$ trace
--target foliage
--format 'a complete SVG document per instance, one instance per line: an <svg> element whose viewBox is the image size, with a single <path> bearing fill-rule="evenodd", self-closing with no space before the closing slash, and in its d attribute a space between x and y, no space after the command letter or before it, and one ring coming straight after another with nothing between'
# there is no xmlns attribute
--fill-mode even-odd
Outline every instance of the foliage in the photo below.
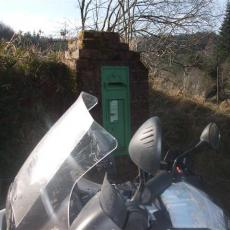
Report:
<svg viewBox="0 0 230 230"><path fill-rule="evenodd" d="M225 97L228 98L230 98L230 56L222 63L221 67L222 73L222 85L223 83L222 87L224 92L223 92Z"/></svg>
<svg viewBox="0 0 230 230"><path fill-rule="evenodd" d="M55 51L62 51L67 49L67 43L65 40L52 38L53 37L50 38L42 36L42 32L40 31L37 33L35 33L31 34L30 32L24 33L25 34L19 33L17 36L17 40L16 38L15 43L18 47L25 48L33 46L36 47L37 50L40 50L44 52Z"/></svg>
<svg viewBox="0 0 230 230"><path fill-rule="evenodd" d="M195 97L211 97L215 95L216 91L217 61L216 47L217 41L217 35L214 33L201 32L193 34L183 34L172 36L171 34L163 43L163 39L158 40L156 36L151 39L144 39L139 41L138 50L143 52L142 59L148 68L149 66L150 73L159 89L163 90L164 92L173 91L179 94L188 95ZM167 49L163 48L167 47Z"/></svg>
<svg viewBox="0 0 230 230"><path fill-rule="evenodd" d="M36 50L40 50L40 51L48 53L51 51L62 51L67 49L67 41L64 39L48 37L43 36L41 30L32 34L30 32L22 33L21 31L17 33L13 31L10 27L0 22L0 41L13 41L13 43L16 47L25 48L32 47L32 46L36 48Z"/></svg>
<svg viewBox="0 0 230 230"><path fill-rule="evenodd" d="M73 101L76 94L76 88L74 74L62 63L58 61L58 56L54 52L50 52L45 55L40 51L35 49L35 47L19 48L12 43L0 42L0 125L1 129L0 136L0 154L1 158L0 165L0 173L1 177L11 177L15 175L27 155L54 121L58 118Z"/></svg>
<svg viewBox="0 0 230 230"><path fill-rule="evenodd" d="M137 50L143 53L143 57L144 61L149 67L150 71L154 71L154 68L172 69L174 73L183 71L183 69L191 67L196 67L204 71L212 77L215 77L217 57L216 59L216 47L217 35L214 33L200 32L193 34L182 34L173 36L171 35L164 39L162 38L154 37L146 39L140 39L137 46ZM151 52L154 55L150 55ZM153 65L155 62L155 66Z"/></svg>
<svg viewBox="0 0 230 230"><path fill-rule="evenodd" d="M229 98L230 96L230 77L229 73L230 65L230 1L228 1L227 4L226 10L225 17L220 30L218 42L218 56L220 65L221 77L220 85L222 94L223 94L223 98Z"/></svg>
<svg viewBox="0 0 230 230"><path fill-rule="evenodd" d="M220 59L223 61L229 56L230 56L230 2L228 1L226 10L225 17L220 30L219 40L218 49Z"/></svg>

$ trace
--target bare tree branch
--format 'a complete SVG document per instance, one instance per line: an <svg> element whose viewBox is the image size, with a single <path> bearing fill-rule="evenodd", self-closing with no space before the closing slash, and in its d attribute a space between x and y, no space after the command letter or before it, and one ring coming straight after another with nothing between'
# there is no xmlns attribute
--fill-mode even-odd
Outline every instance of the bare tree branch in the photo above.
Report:
<svg viewBox="0 0 230 230"><path fill-rule="evenodd" d="M180 33L191 31L198 31L202 27L208 28L213 17L211 9L214 0L106 0L102 1L96 0L78 0L78 3L81 15L82 26L82 30L89 28L104 31L112 31L119 32L127 43L131 41L135 37L141 35L149 36L157 34Z"/></svg>

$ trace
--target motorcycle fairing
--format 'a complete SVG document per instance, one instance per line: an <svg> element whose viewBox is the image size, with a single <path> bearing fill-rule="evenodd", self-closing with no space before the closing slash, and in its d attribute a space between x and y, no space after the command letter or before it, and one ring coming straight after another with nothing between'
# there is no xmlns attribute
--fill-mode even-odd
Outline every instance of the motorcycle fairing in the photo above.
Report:
<svg viewBox="0 0 230 230"><path fill-rule="evenodd" d="M179 182L171 185L161 196L161 198L169 213L172 224L174 228L196 228L225 230L226 227L223 210L213 203L210 199L205 193L201 191L189 184L185 182Z"/></svg>
<svg viewBox="0 0 230 230"><path fill-rule="evenodd" d="M3 223L5 214L5 209L1 209L3 210L0 210L0 230L4 230L1 228L3 227Z"/></svg>
<svg viewBox="0 0 230 230"><path fill-rule="evenodd" d="M87 172L116 148L117 144L116 139L112 136L98 124L94 121L88 111L97 103L97 99L93 96L85 93L81 93L78 99L54 125L42 139L32 152L20 170L14 181L9 194L8 206L12 206L13 218L16 229L60 229L64 230L69 228L69 224L68 212L69 208L69 197L75 183Z"/></svg>
<svg viewBox="0 0 230 230"><path fill-rule="evenodd" d="M88 201L79 214L73 222L71 226L70 230L91 229L96 229L105 230L110 229L119 230L123 229L123 227L127 218L127 209L125 204L125 200L123 198L119 193L109 182L106 175L101 188L101 191L96 194Z"/></svg>

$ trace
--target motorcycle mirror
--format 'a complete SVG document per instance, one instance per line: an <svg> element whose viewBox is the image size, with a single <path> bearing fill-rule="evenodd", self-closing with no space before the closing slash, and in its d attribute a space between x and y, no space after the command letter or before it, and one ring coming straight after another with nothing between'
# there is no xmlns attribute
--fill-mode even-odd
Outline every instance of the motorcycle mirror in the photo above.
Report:
<svg viewBox="0 0 230 230"><path fill-rule="evenodd" d="M200 141L208 143L214 150L218 150L220 146L220 137L221 139L220 131L216 124L214 123L209 123L205 128L202 133L200 137Z"/></svg>
<svg viewBox="0 0 230 230"><path fill-rule="evenodd" d="M142 124L142 125L136 132L133 136L130 142L129 147L129 154L132 161L141 169L145 172L149 173L153 175L157 172L160 166L161 152L161 148L162 138L160 120L158 117L152 117Z"/></svg>

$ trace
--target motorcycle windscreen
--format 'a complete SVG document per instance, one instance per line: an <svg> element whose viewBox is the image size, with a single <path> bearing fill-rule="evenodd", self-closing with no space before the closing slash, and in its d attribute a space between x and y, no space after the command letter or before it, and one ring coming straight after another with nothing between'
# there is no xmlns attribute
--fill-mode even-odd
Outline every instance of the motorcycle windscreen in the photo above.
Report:
<svg viewBox="0 0 230 230"><path fill-rule="evenodd" d="M117 144L116 139L98 124L93 119L87 110L91 108L97 103L97 99L91 95L82 92L78 99L54 125L35 148L20 170L13 183L9 196L9 201L12 208L14 223L17 229L68 229L68 217L69 197L74 184L87 172L116 148Z"/></svg>

